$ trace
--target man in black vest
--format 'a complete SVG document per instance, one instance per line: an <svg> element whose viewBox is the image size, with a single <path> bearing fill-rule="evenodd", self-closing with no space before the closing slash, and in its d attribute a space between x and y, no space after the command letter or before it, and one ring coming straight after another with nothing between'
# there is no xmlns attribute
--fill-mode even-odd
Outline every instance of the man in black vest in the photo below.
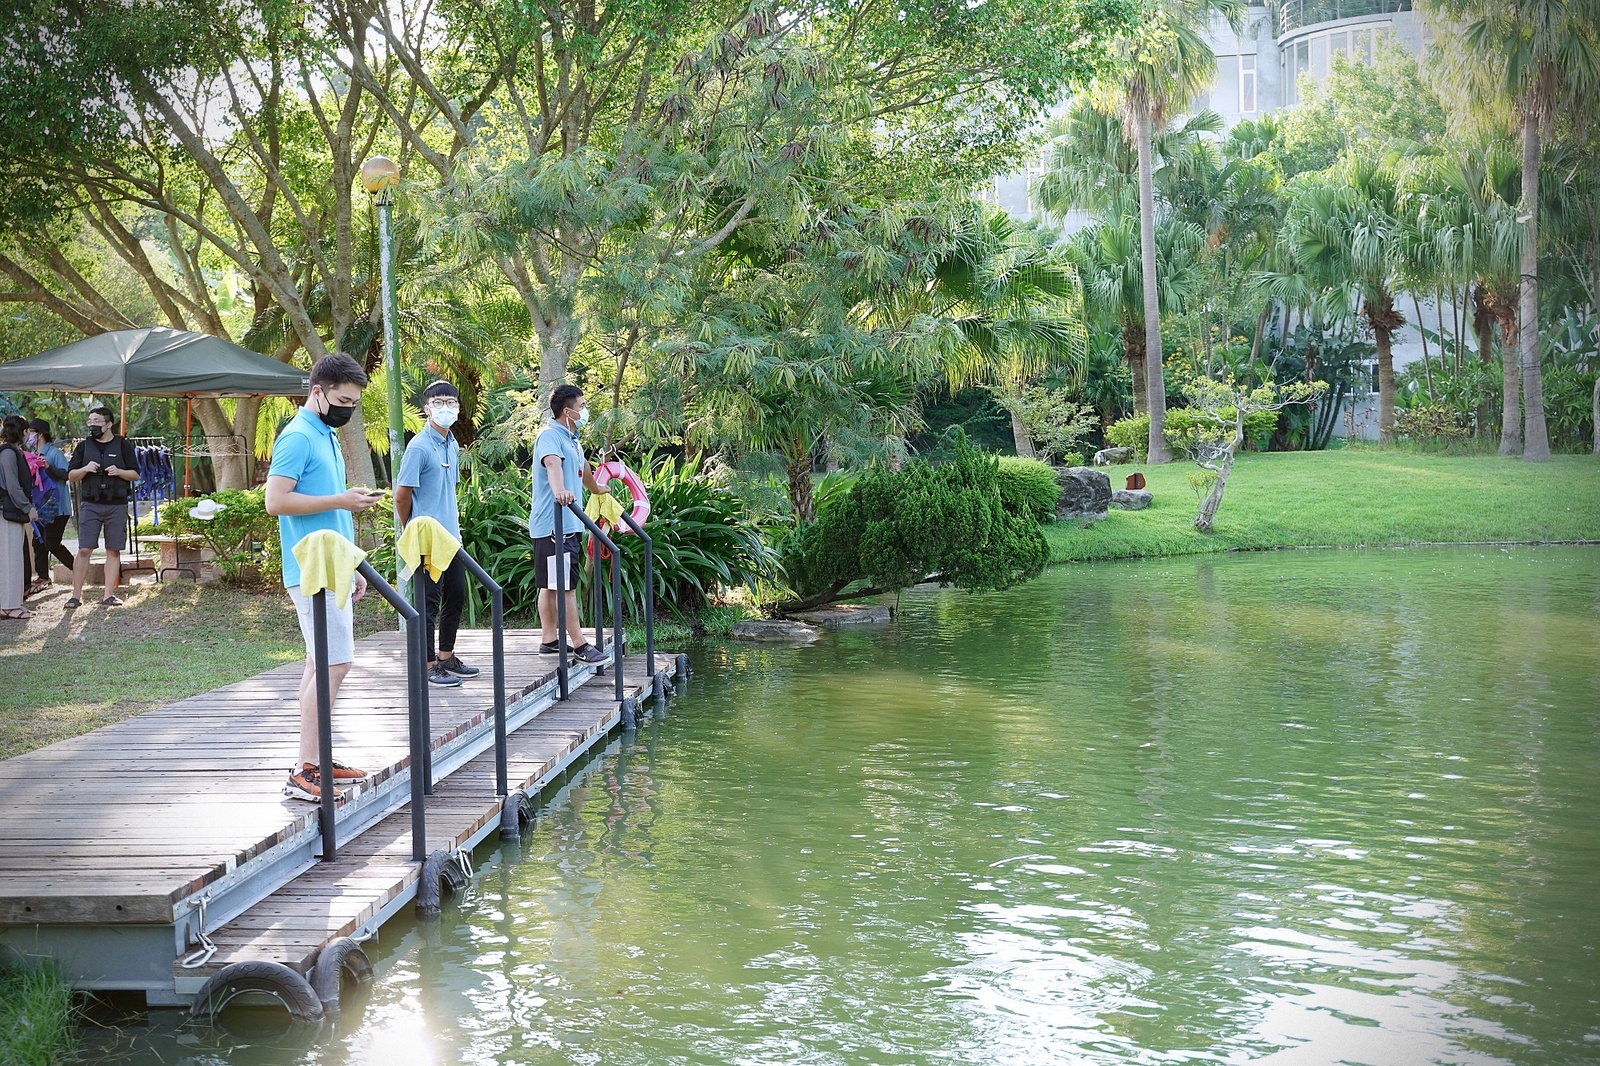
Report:
<svg viewBox="0 0 1600 1066"><path fill-rule="evenodd" d="M104 606L120 606L123 601L114 594L120 580L120 555L127 543L127 505L132 483L138 479L134 448L126 438L113 432L113 412L104 406L91 409L88 418L89 437L78 444L70 458L68 480L79 485L78 550L74 561L73 594L63 607L71 609L79 606L93 551L98 547L102 531L105 539L106 557L104 571Z"/></svg>

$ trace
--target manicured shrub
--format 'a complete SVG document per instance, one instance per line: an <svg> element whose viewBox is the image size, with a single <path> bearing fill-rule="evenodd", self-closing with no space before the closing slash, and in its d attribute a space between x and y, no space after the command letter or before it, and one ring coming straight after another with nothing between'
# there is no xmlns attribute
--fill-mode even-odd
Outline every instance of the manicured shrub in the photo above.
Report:
<svg viewBox="0 0 1600 1066"><path fill-rule="evenodd" d="M1002 501L1009 512L1028 516L1037 522L1046 523L1053 522L1060 489L1054 470L1050 465L1039 460L1002 455L998 460L997 483Z"/></svg>
<svg viewBox="0 0 1600 1066"><path fill-rule="evenodd" d="M1448 449L1465 443L1473 437L1473 421L1471 415L1452 406L1444 404L1426 404L1396 411L1394 431L1397 437L1425 449Z"/></svg>
<svg viewBox="0 0 1600 1066"><path fill-rule="evenodd" d="M1115 446L1135 449L1141 462L1146 459L1149 431L1149 414L1141 414L1114 422L1106 431L1107 442ZM1174 407L1166 410L1163 434L1170 445L1178 447L1204 433L1210 422L1187 407ZM1245 421L1245 450L1265 450L1277 425L1279 413L1275 411L1262 411L1248 414ZM1226 418L1233 417L1232 409L1224 408L1219 413Z"/></svg>
<svg viewBox="0 0 1600 1066"><path fill-rule="evenodd" d="M1036 522L1029 516L1009 510L1001 500L997 459L980 452L958 435L949 452L951 458L944 463L912 462L897 471L881 469L866 472L847 493L784 544L784 562L790 585L803 600L825 599L859 581L889 591L932 578L967 589L999 589L1040 573L1049 553Z"/></svg>

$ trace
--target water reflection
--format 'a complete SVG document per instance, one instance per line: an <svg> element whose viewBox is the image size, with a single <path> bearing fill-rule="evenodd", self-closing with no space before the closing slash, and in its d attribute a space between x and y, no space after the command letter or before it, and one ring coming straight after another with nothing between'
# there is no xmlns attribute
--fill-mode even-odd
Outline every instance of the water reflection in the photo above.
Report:
<svg viewBox="0 0 1600 1066"><path fill-rule="evenodd" d="M155 1025L121 1060L199 1062L805 1063L1551 1063L1600 1059L1600 920L1592 903L1600 836L1592 811L1600 750L1600 552L1552 550L1292 554L1066 568L1006 595L912 592L889 629L841 634L804 649L704 648L689 695L578 779L522 845L480 851L474 889L435 926L394 925L376 948L380 980L332 1033L309 1045L209 1039Z"/></svg>

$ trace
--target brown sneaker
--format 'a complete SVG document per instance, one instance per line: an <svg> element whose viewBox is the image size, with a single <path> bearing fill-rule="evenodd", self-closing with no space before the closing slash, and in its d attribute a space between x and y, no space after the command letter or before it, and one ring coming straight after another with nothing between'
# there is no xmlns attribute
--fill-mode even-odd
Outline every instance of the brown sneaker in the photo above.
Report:
<svg viewBox="0 0 1600 1066"><path fill-rule="evenodd" d="M288 798L313 802L321 802L320 774L318 768L309 764L304 764L300 770L291 773L282 789L282 794ZM349 790L340 790L336 788L334 798L342 800Z"/></svg>
<svg viewBox="0 0 1600 1066"><path fill-rule="evenodd" d="M334 781L336 785L342 782L363 780L371 776L371 772L366 771L351 767L334 760L332 765Z"/></svg>

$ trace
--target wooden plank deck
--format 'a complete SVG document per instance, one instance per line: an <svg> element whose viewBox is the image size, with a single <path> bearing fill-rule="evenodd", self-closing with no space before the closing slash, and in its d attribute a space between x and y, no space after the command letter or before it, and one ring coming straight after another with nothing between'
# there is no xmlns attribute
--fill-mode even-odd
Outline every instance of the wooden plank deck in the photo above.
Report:
<svg viewBox="0 0 1600 1066"><path fill-rule="evenodd" d="M406 688L402 637L393 632L364 637L334 710L335 752L342 761L375 771L374 782L340 806L340 857L335 864L316 864L317 806L284 798L279 790L296 755L299 721L296 691L303 666L297 662L4 762L0 771L0 943L93 945L90 929L123 927L144 945L144 972L163 953L161 932L179 953L199 929L199 899L219 900L204 927L250 931L269 911L246 910L276 898L306 905L294 920L324 940L353 921L357 928L414 885L418 870L410 860L410 812L392 813L409 797ZM491 663L488 632L463 631L459 653L484 672L457 688L429 690L435 770L440 779L428 808L429 850L460 845L500 812L493 781ZM514 723L536 714L512 744L511 786L536 781L575 749L593 744L618 721L612 676L573 668L571 700L554 704L555 657L537 653L537 632L505 632L507 717ZM359 868L380 894L331 906L321 883ZM650 694L643 657L629 656L623 666L631 695ZM218 953L217 965L231 953L260 950L260 937L246 937ZM104 987L149 987L144 977ZM671 670L672 659L658 654L657 668Z"/></svg>
<svg viewBox="0 0 1600 1066"><path fill-rule="evenodd" d="M421 867L411 860L411 825L409 804L347 845L341 844L338 860L311 869L211 935L218 952L204 965L196 968L174 967L175 988L192 994L205 979L236 962L259 960L281 962L306 975L320 949L333 938L370 933L388 913L414 898ZM594 679L564 702L547 709L508 737L508 780L510 789L522 788L532 795L618 724L618 708L609 679ZM492 750L476 758L437 785L426 806L426 831L429 851L467 849L499 825L503 802L495 794L495 764ZM631 656L624 666L635 668L635 679L626 683L629 698L650 695L642 656L635 665Z"/></svg>

